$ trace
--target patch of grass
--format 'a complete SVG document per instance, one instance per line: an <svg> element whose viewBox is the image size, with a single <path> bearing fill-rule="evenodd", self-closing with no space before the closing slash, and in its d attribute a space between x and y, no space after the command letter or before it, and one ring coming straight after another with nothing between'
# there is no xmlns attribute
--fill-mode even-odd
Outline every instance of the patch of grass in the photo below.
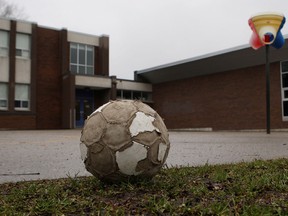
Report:
<svg viewBox="0 0 288 216"><path fill-rule="evenodd" d="M254 162L222 165L206 165L198 167L176 167L164 169L150 181L145 180L134 183L128 182L117 184L106 184L93 177L69 177L65 179L35 181L0 184L0 209L1 215L124 215L288 215L288 159L279 159L266 161L258 160Z"/></svg>

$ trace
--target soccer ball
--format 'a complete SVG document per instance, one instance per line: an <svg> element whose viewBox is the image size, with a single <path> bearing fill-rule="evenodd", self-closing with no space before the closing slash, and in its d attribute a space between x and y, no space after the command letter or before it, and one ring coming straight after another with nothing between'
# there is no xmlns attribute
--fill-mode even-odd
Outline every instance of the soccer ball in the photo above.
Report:
<svg viewBox="0 0 288 216"><path fill-rule="evenodd" d="M151 178L157 174L165 162L170 148L170 144L167 129L162 119L157 112L147 105L139 101L125 100L115 100L107 103L100 107L88 117L82 130L80 147L81 153L81 157L84 162L86 169L92 174L101 180L108 181L118 181L147 178Z"/></svg>

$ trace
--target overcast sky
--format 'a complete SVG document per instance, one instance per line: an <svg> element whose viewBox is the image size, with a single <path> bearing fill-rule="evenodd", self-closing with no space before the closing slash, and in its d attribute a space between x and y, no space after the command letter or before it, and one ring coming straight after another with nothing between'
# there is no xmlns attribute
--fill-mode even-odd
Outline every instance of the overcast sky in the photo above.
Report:
<svg viewBox="0 0 288 216"><path fill-rule="evenodd" d="M134 70L141 70L217 51L235 47L241 45L248 44L251 33L247 20L256 13L270 11L282 13L286 16L288 15L288 0L282 0L78 0L6 0L20 7L28 17L28 21L36 22L38 25L61 29L66 28L71 31L81 32L96 35L110 35L110 75L115 75L119 78L128 79L133 79ZM288 23L283 28L282 33L288 34Z"/></svg>

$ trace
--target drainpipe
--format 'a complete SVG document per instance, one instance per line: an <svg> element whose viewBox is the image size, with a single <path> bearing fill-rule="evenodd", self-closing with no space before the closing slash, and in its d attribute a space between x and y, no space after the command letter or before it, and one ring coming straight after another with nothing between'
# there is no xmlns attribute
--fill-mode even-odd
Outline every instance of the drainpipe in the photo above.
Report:
<svg viewBox="0 0 288 216"><path fill-rule="evenodd" d="M110 99L112 100L116 100L117 94L117 77L115 76L110 76L111 80L111 92Z"/></svg>

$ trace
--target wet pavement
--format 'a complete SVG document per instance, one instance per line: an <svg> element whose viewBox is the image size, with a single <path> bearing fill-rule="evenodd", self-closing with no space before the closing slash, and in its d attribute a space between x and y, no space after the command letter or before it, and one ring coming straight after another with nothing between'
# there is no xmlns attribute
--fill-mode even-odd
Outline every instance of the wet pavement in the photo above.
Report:
<svg viewBox="0 0 288 216"><path fill-rule="evenodd" d="M31 131L0 131L0 183L26 180L49 179L90 175L85 169L84 165L80 158L79 142L81 130L33 130ZM188 132L170 131L170 136L171 148L166 162L168 166L197 166L206 164L213 164L234 163L244 161L251 161L257 159L263 159L288 158L288 132L271 132L270 136L263 132Z"/></svg>

